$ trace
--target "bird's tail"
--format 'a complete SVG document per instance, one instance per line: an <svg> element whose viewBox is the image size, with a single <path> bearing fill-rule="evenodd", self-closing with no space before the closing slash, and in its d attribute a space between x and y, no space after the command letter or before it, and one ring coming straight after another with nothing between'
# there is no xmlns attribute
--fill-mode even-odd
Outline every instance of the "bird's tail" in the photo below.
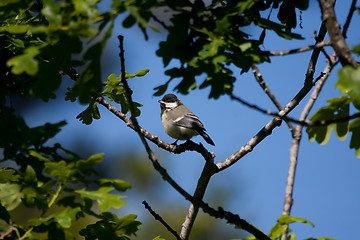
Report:
<svg viewBox="0 0 360 240"><path fill-rule="evenodd" d="M204 138L207 143L212 145L215 146L215 145L211 138L203 131L199 132L199 134Z"/></svg>

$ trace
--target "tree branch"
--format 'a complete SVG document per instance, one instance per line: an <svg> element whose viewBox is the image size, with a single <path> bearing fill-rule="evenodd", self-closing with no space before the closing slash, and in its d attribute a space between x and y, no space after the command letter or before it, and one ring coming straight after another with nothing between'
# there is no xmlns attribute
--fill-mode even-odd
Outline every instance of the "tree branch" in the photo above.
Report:
<svg viewBox="0 0 360 240"><path fill-rule="evenodd" d="M351 21L353 15L356 9L356 4L357 0L353 0L347 17L345 24L344 24L342 33L344 38L346 39L347 37L347 31Z"/></svg>
<svg viewBox="0 0 360 240"><path fill-rule="evenodd" d="M221 171L229 167L235 163L241 158L247 154L252 151L253 148L257 145L265 138L271 134L274 128L281 125L282 119L294 109L307 94L311 90L313 86L312 78L314 70L313 71L309 68L304 82L304 86L301 89L291 101L272 119L246 144L242 147L236 152L226 159L221 162L217 163L218 171ZM316 61L318 57L320 49L314 49L309 65L315 66Z"/></svg>
<svg viewBox="0 0 360 240"><path fill-rule="evenodd" d="M298 159L299 144L302 136L302 129L304 125L298 124L294 132L293 131L292 145L290 149L290 157L288 175L286 183L284 202L283 209L283 215L290 215L291 208L293 203L293 192L296 170ZM319 78L319 81L315 80L314 82L318 82L318 83L302 113L299 120L304 121L320 91L321 88L326 79L334 65L330 58L325 69L326 73L322 74L321 78ZM305 83L312 81L315 71L315 69L321 49L314 49L310 58L306 75ZM316 39L317 42L321 41L325 38L326 32L326 26L324 20L320 27L319 33ZM286 240L287 238L288 231L287 229L282 233L281 240Z"/></svg>
<svg viewBox="0 0 360 240"><path fill-rule="evenodd" d="M283 108L280 103L275 96L271 91L264 80L259 70L255 64L253 64L252 67L253 75L254 73L255 78L264 91L269 97L271 101L272 101L279 111ZM285 118L284 120L287 124L292 134L295 128L289 119Z"/></svg>
<svg viewBox="0 0 360 240"><path fill-rule="evenodd" d="M210 172L215 173L217 170L216 166L213 162L214 155L206 150L202 144L197 144L189 140L180 145L171 145L161 140L155 135L153 135L141 127L139 126L140 131L147 139L151 141L159 147L167 151L172 152L175 154L179 154L188 150L191 151L195 151L202 155L206 161L208 167L211 166L209 163L212 163L212 168ZM222 209L216 210L212 208L206 203L200 200L199 205L203 210L206 213L217 218L226 219L229 224L233 224L254 235L259 239L266 240L271 240L262 232L237 215ZM187 200L194 203L194 197L188 193L170 177L165 168L162 167L158 161L152 161L154 168L162 177L166 181ZM97 94L94 94L94 99L102 105L125 123L129 127L135 131L135 127L132 121L124 114L105 99ZM76 70L71 68L66 73L72 80L76 81L79 76Z"/></svg>
<svg viewBox="0 0 360 240"><path fill-rule="evenodd" d="M344 37L340 29L340 25L337 20L334 9L335 0L319 0L320 5L322 14L322 19L325 23L328 32L330 37L331 43L340 61L343 66L350 65L357 69L357 64L350 51L348 47Z"/></svg>
<svg viewBox="0 0 360 240"><path fill-rule="evenodd" d="M181 239L177 232L173 229L171 227L162 217L153 210L152 209L146 201L143 201L142 203L145 207L155 219L156 220L157 220L162 224L163 224L168 231L175 236L176 239L181 240Z"/></svg>
<svg viewBox="0 0 360 240"><path fill-rule="evenodd" d="M216 171L216 169L212 158L212 161L206 161L202 172L197 184L196 189L194 193L194 198L190 205L188 212L188 213L184 222L182 225L181 234L180 232L181 239L188 239L199 209L200 203L201 203L205 193L207 187L211 177Z"/></svg>
<svg viewBox="0 0 360 240"><path fill-rule="evenodd" d="M278 51L268 51L269 55L272 56L282 56L292 54L299 53L315 49L322 48L325 46L331 45L331 43L328 39L328 41L325 41L319 42L314 45L306 46L299 48L290 50Z"/></svg>

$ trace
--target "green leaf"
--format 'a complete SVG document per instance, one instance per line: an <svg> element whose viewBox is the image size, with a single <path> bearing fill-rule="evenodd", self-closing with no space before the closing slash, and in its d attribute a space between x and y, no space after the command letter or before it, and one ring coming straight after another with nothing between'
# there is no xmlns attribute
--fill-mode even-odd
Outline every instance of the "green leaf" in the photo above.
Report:
<svg viewBox="0 0 360 240"><path fill-rule="evenodd" d="M50 176L52 176L62 181L66 181L70 179L77 171L77 169L75 169L72 165L74 164L68 164L63 160L54 162L50 161L46 161L44 165L45 165L44 171Z"/></svg>
<svg viewBox="0 0 360 240"><path fill-rule="evenodd" d="M287 238L287 240L296 240L296 236L295 233L291 233Z"/></svg>
<svg viewBox="0 0 360 240"><path fill-rule="evenodd" d="M309 119L314 122L318 122L335 119L343 118L349 116L349 105L351 100L346 96L342 96L338 98L328 99L329 105L321 108L310 117ZM308 134L310 142L316 140L320 144L326 144L330 138L331 134L331 130L334 129L336 135L340 140L344 140L347 136L349 129L349 121L342 121L336 122L328 125L314 126L308 127L306 130Z"/></svg>
<svg viewBox="0 0 360 240"><path fill-rule="evenodd" d="M99 186L112 186L117 190L121 192L125 191L130 188L131 188L131 184L128 182L124 180L118 179L99 179L98 182Z"/></svg>
<svg viewBox="0 0 360 240"><path fill-rule="evenodd" d="M129 235L133 234L138 230L140 229L141 223L141 222L135 220L137 217L138 216L134 214L130 214L120 218L117 223L117 227L116 230L117 234L122 234Z"/></svg>
<svg viewBox="0 0 360 240"><path fill-rule="evenodd" d="M19 75L25 72L29 75L33 76L38 72L39 66L38 60L34 58L40 53L39 48L39 47L32 46L25 49L24 54L17 56L13 57L7 61L7 66L12 68L11 70L13 74Z"/></svg>
<svg viewBox="0 0 360 240"><path fill-rule="evenodd" d="M143 69L133 74L128 75L127 78L140 77L144 76L151 70L147 69Z"/></svg>
<svg viewBox="0 0 360 240"><path fill-rule="evenodd" d="M4 183L0 184L0 201L1 205L7 209L7 211L10 211L16 208L21 202L21 200L24 195L21 191L21 186L17 184L9 183L2 184Z"/></svg>
<svg viewBox="0 0 360 240"><path fill-rule="evenodd" d="M299 34L293 33L284 29L285 27L285 26L269 20L261 18L259 18L258 20L257 18L256 25L258 25L260 27L272 30L278 35L283 38L291 40L292 39L305 39Z"/></svg>
<svg viewBox="0 0 360 240"><path fill-rule="evenodd" d="M95 154L91 156L86 160L81 159L76 162L76 168L80 170L83 174L88 175L95 174L98 172L94 169L94 165L95 165L102 162L103 160L104 153L98 153L100 154Z"/></svg>
<svg viewBox="0 0 360 240"><path fill-rule="evenodd" d="M338 74L339 78L335 85L335 88L340 88L340 93L344 93L348 95L354 99L360 100L360 67L359 67L355 69L353 67L349 66L344 66L343 68L339 70Z"/></svg>
<svg viewBox="0 0 360 240"><path fill-rule="evenodd" d="M111 187L101 187L96 191L88 191L83 188L83 189L78 190L74 191L80 194L82 198L87 198L91 199L96 200L98 204L101 211L105 211L109 209L111 207L118 208L122 206L126 206L126 203L122 200L119 198L123 198L127 196L113 194L107 193L115 188Z"/></svg>
<svg viewBox="0 0 360 240"><path fill-rule="evenodd" d="M98 102L93 99L91 99L88 107L76 117L78 119L83 123L87 125L89 125L92 123L93 119L100 119L100 114L99 110L97 106Z"/></svg>
<svg viewBox="0 0 360 240"><path fill-rule="evenodd" d="M168 80L165 84L155 87L154 90L158 90L152 95L156 96L160 96L163 95L166 91L171 80L172 79Z"/></svg>
<svg viewBox="0 0 360 240"><path fill-rule="evenodd" d="M132 214L119 218L113 213L105 212L99 216L104 219L99 221L94 224L87 225L85 229L82 229L79 233L87 239L94 239L105 240L112 239L127 240L131 238L127 237L133 235L141 227L141 222L135 220L136 216Z"/></svg>
<svg viewBox="0 0 360 240"><path fill-rule="evenodd" d="M360 118L358 118L356 119L350 123L349 130L352 134L350 142L350 148L354 148L357 158L360 158Z"/></svg>
<svg viewBox="0 0 360 240"><path fill-rule="evenodd" d="M282 225L278 223L273 227L271 228L273 229L271 229L269 234L268 235L270 239L274 239L279 238L282 234L288 227L287 225Z"/></svg>
<svg viewBox="0 0 360 240"><path fill-rule="evenodd" d="M20 176L15 173L17 173L15 169L10 168L6 169L7 168L4 168L0 169L0 183L4 183L14 181L18 181L20 177Z"/></svg>
<svg viewBox="0 0 360 240"><path fill-rule="evenodd" d="M53 214L54 217L57 223L59 223L63 228L67 228L71 227L72 223L73 222L77 219L77 215L80 213L82 213L82 211L80 207L76 207L76 208L69 209L65 209L65 210L57 214Z"/></svg>
<svg viewBox="0 0 360 240"><path fill-rule="evenodd" d="M82 211L80 207L77 207L73 208L67 208L62 211L58 213L54 213L46 217L42 217L31 219L29 219L29 221L32 225L37 226L43 225L41 224L47 225L52 224L50 223L55 222L61 225L61 227L66 228L70 228L72 224L76 219L77 221L77 216L81 215Z"/></svg>
<svg viewBox="0 0 360 240"><path fill-rule="evenodd" d="M283 215L279 217L277 221L278 221L278 223L282 225L284 224L288 224L296 222L308 223L309 224L313 227L315 227L315 225L311 222L308 220L303 218L295 217L287 215Z"/></svg>
<svg viewBox="0 0 360 240"><path fill-rule="evenodd" d="M24 176L24 180L27 182L36 182L37 180L37 178L36 173L34 169L31 165L27 165Z"/></svg>
<svg viewBox="0 0 360 240"><path fill-rule="evenodd" d="M158 236L152 239L153 240L165 240L167 239L160 237L162 236Z"/></svg>
<svg viewBox="0 0 360 240"><path fill-rule="evenodd" d="M27 220L30 222L28 223L30 223L36 227L37 226L39 226L43 224L47 225L51 223L53 220L53 215L51 215L46 217L41 217Z"/></svg>

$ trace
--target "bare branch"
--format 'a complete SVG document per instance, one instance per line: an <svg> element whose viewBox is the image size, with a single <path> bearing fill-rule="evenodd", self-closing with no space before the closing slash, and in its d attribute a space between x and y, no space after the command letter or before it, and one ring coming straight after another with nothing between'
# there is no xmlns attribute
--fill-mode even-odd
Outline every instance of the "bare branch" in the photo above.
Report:
<svg viewBox="0 0 360 240"><path fill-rule="evenodd" d="M140 131L147 139L151 141L159 147L170 152L177 154L187 151L195 151L202 155L206 161L207 165L210 169L211 174L215 174L217 170L216 166L213 162L215 156L204 148L202 144L197 144L189 140L180 145L171 145L161 140L155 135L153 135L139 126ZM238 226L257 237L258 239L271 240L265 234L243 219L233 213L225 211L220 207L218 211L212 208L206 203L200 200L199 205L205 213L218 218L226 219L229 224L233 224ZM159 172L163 179L167 182L188 201L195 202L194 197L187 192L170 177L165 168L162 167L158 161L152 161L155 170ZM101 96L94 94L94 99L102 105L125 123L129 127L134 130L136 129L132 121L124 114ZM65 73L68 74L72 80L76 81L79 75L75 69L71 69Z"/></svg>
<svg viewBox="0 0 360 240"><path fill-rule="evenodd" d="M322 20L326 23L326 27L330 37L331 43L340 61L343 66L350 65L357 69L357 64L350 51L348 47L344 37L340 29L340 25L337 20L334 9L335 0L319 0L320 5L322 14Z"/></svg>
<svg viewBox="0 0 360 240"><path fill-rule="evenodd" d="M180 235L182 239L188 239L193 225L195 220L196 219L200 204L201 203L205 193L207 187L211 177L216 171L216 168L214 168L214 163L209 161L206 161L205 165L202 172L197 184L196 189L194 193L194 198L189 208L188 213L183 224L182 223L182 227Z"/></svg>
<svg viewBox="0 0 360 240"><path fill-rule="evenodd" d="M123 85L125 90L125 94L129 104L129 108L131 115L131 119L130 119L135 130L138 134L148 154L149 159L153 162L157 162L157 159L155 155L152 151L147 142L141 130L137 120L134 114L135 112L134 104L131 95L131 91L129 87L125 75L126 77L125 70L125 63L124 52L123 41L124 37L120 34L118 37L120 45L119 44L120 50L120 55L119 53L121 65L121 81Z"/></svg>
<svg viewBox="0 0 360 240"><path fill-rule="evenodd" d="M282 119L294 109L307 94L311 90L313 85L312 81L305 81L304 85L302 88L292 100L278 113L278 116L276 116L272 119L247 143L243 146L236 152L226 159L216 164L219 172L229 167L235 163L241 158L247 154L266 137L269 136L276 127L281 125Z"/></svg>
<svg viewBox="0 0 360 240"><path fill-rule="evenodd" d="M168 26L164 23L166 22L161 21L156 15L152 13L151 16L154 20L156 22L160 24L164 29L168 29Z"/></svg>
<svg viewBox="0 0 360 240"><path fill-rule="evenodd" d="M344 24L342 33L344 38L346 39L347 37L347 31L351 21L353 15L356 9L356 4L357 0L353 0L347 17L345 24Z"/></svg>
<svg viewBox="0 0 360 240"><path fill-rule="evenodd" d="M286 184L284 202L283 211L283 215L290 215L291 208L293 203L293 192L295 177L297 162L298 157L299 145L302 135L302 131L303 125L298 124L293 134L292 145L290 149L290 157L288 175ZM318 83L301 115L299 120L305 121L306 117L309 112L311 107L320 91L321 88L326 79L334 65L331 59L328 60L327 67L325 70L327 74L322 72L321 77L316 79L314 83L318 82ZM306 75L305 83L312 81L319 54L321 49L314 49L310 58ZM326 30L326 25L323 21L320 27L319 34L316 39L317 42L321 41L325 38ZM282 233L281 240L286 240L287 238L288 231L287 229Z"/></svg>
<svg viewBox="0 0 360 240"><path fill-rule="evenodd" d="M331 43L328 39L328 41L319 42L314 45L306 46L299 48L290 50L278 51L269 51L270 56L282 56L292 54L299 53L315 49L322 48L331 44Z"/></svg>
<svg viewBox="0 0 360 240"><path fill-rule="evenodd" d="M209 207L206 203L202 202L200 205L204 212L209 214L211 216L216 217L214 218L226 219L228 224L233 224L248 232L253 234L256 238L256 239L263 240L270 240L270 239L267 235L262 232L257 228L250 224L245 220L240 218L239 216L228 211L225 211L223 208L219 207L217 211L213 208Z"/></svg>
<svg viewBox="0 0 360 240"><path fill-rule="evenodd" d="M145 207L155 219L156 220L157 220L162 224L163 224L168 231L175 236L176 239L181 240L181 239L177 232L173 229L171 227L163 218L152 209L146 201L143 201L142 203Z"/></svg>
<svg viewBox="0 0 360 240"><path fill-rule="evenodd" d="M252 65L252 70L255 77L255 78L264 91L269 97L271 101L272 101L279 111L283 108L280 103L275 96L271 91L264 80L262 75L259 70L255 64ZM295 128L289 119L284 119L284 120L287 124L292 134Z"/></svg>
<svg viewBox="0 0 360 240"><path fill-rule="evenodd" d="M310 84L312 81L313 83L313 78L315 71L315 67L320 53L320 49L318 48L317 48L313 50L308 66L307 71L305 75L305 84ZM316 40L316 43L322 42L325 37L327 31L325 22L322 22L320 28L319 32L315 40Z"/></svg>

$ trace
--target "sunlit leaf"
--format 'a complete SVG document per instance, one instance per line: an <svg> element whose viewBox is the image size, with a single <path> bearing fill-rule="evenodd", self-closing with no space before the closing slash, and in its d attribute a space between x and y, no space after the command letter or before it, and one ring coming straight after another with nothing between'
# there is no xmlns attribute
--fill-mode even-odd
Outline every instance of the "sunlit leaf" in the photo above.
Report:
<svg viewBox="0 0 360 240"><path fill-rule="evenodd" d="M339 78L335 85L335 88L340 88L340 93L344 93L355 99L360 99L360 67L356 68L356 69L351 66L344 66L343 68L338 71Z"/></svg>
<svg viewBox="0 0 360 240"><path fill-rule="evenodd" d="M131 188L131 184L128 182L124 180L118 179L100 179L99 181L99 185L102 186L113 186L116 190L121 191L125 191L130 188Z"/></svg>
<svg viewBox="0 0 360 240"><path fill-rule="evenodd" d="M38 60L34 58L40 53L39 47L32 46L25 49L24 54L17 56L16 56L12 58L7 61L7 65L8 67L12 67L12 73L17 74L21 74L25 72L31 76L35 75L38 71L39 65Z"/></svg>
<svg viewBox="0 0 360 240"><path fill-rule="evenodd" d="M311 222L308 220L303 218L295 217L287 215L282 215L277 219L279 220L277 220L279 224L288 224L296 222L308 223L309 224L313 227L315 227L315 225Z"/></svg>
<svg viewBox="0 0 360 240"><path fill-rule="evenodd" d="M98 203L99 208L101 211L105 211L109 209L111 207L118 208L122 206L126 206L126 203L122 200L119 198L123 198L126 196L114 194L107 193L115 189L112 187L101 187L96 191L88 191L84 189L76 190L76 192L80 194L82 198L88 198L94 200Z"/></svg>

